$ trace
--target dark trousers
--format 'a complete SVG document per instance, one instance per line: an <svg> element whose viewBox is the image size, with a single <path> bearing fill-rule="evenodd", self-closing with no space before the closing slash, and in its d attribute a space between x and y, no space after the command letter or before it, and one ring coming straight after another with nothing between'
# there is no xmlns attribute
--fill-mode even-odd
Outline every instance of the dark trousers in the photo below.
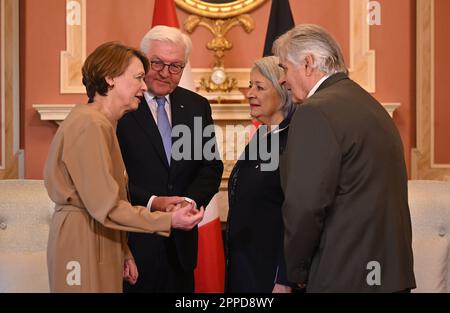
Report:
<svg viewBox="0 0 450 313"><path fill-rule="evenodd" d="M179 263L175 248L170 238L162 237L157 235L129 233L129 247L135 259L139 274L136 285L131 285L125 281L123 286L125 293L179 293L190 293L194 292L194 274L193 270L185 271Z"/></svg>
<svg viewBox="0 0 450 313"><path fill-rule="evenodd" d="M404 289L404 290L393 292L396 293L411 293L411 289Z"/></svg>

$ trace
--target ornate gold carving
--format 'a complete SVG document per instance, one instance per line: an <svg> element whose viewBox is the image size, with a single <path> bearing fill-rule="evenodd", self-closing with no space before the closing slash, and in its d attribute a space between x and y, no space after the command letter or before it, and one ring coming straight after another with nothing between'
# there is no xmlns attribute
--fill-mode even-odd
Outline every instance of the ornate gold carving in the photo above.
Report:
<svg viewBox="0 0 450 313"><path fill-rule="evenodd" d="M254 22L250 15L244 14L239 16L223 20L224 19L213 19L192 15L188 17L184 23L184 27L188 33L192 33L198 26L202 26L208 29L212 33L214 37L211 41L207 43L207 48L212 51L214 51L215 61L212 71L212 75L207 78L201 78L200 83L200 88L205 90L208 92L222 92L227 93L237 88L237 82L235 78L231 78L226 75L223 61L224 51L229 50L233 47L232 43L224 37L232 27L241 25L248 34L254 29Z"/></svg>
<svg viewBox="0 0 450 313"><path fill-rule="evenodd" d="M209 76L207 79L203 77L200 81L200 89L204 89L208 92L229 92L237 88L237 79L233 78L226 77L225 81L223 83L219 84L215 83Z"/></svg>
<svg viewBox="0 0 450 313"><path fill-rule="evenodd" d="M214 38L206 45L209 50L215 51L215 54L218 59L222 59L224 55L224 50L230 50L233 46L231 42L226 39L225 36L230 29L235 26L241 25L247 33L251 32L254 28L254 22L250 15L246 14L232 18L223 20L221 19L211 19L203 17L192 15L187 18L184 24L184 26L187 32L191 33L199 26L203 26L209 30L213 34Z"/></svg>
<svg viewBox="0 0 450 313"><path fill-rule="evenodd" d="M191 13L197 15L211 18L220 19L228 18L243 14L248 12L254 9L266 1L267 0L234 0L222 1L225 3L213 3L209 1L191 0L175 0L175 2L178 6Z"/></svg>

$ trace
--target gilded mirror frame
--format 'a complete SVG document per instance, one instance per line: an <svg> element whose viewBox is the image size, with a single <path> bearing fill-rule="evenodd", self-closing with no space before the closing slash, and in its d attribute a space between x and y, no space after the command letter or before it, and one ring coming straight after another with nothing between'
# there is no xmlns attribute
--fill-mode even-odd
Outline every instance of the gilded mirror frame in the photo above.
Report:
<svg viewBox="0 0 450 313"><path fill-rule="evenodd" d="M226 0L221 3L213 3L208 1L194 0L175 0L175 3L181 8L185 10L190 13L201 16L216 19L222 19L229 18L243 14L251 11L259 6L267 0Z"/></svg>

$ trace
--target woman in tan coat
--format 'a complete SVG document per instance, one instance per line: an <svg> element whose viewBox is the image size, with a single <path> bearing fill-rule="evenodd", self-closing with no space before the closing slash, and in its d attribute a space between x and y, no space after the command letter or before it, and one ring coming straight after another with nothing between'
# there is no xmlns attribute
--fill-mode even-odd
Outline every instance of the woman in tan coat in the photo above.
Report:
<svg viewBox="0 0 450 313"><path fill-rule="evenodd" d="M147 89L144 78L149 67L148 59L139 51L117 43L112 42L101 45L87 58L82 70L83 74L83 83L86 87L89 103L76 106L60 126L52 142L44 172L45 184L50 197L56 204L50 230L48 245L48 266L51 292L122 292L122 280L126 279L131 283L135 283L138 275L137 269L127 245L126 232L156 232L164 236L169 236L171 228L190 229L199 223L203 217L203 208L197 210L191 206L180 207L175 203L170 204L170 212L151 212L146 207L132 206L127 199L127 177L120 150L115 133L117 121L128 111L136 110L143 94Z"/></svg>

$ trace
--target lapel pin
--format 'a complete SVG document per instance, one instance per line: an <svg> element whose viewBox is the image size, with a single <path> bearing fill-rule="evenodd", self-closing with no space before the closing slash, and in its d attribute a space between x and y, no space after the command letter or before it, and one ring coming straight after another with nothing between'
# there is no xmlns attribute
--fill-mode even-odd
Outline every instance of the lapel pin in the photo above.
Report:
<svg viewBox="0 0 450 313"><path fill-rule="evenodd" d="M180 105L181 108L184 108L184 105Z"/></svg>

